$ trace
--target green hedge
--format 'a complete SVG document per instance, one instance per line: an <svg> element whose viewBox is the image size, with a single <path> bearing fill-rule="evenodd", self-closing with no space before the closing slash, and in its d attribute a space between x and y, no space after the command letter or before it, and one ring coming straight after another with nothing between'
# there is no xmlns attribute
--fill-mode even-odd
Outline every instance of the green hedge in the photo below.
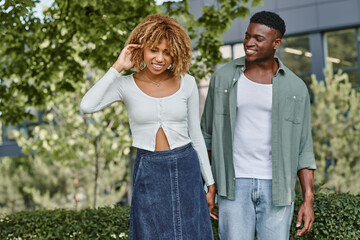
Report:
<svg viewBox="0 0 360 240"><path fill-rule="evenodd" d="M55 210L42 210L30 212L21 212L0 218L0 239L102 239L128 239L129 217L130 211L130 207L104 207L97 209L85 209L80 211L59 209ZM295 205L295 211L291 231L291 239L360 239L360 195L355 196L347 194L316 194L314 206L316 219L311 232L303 237L297 237L295 226L297 211L301 203L301 199L299 196ZM215 239L218 239L217 234L217 222L213 221Z"/></svg>
<svg viewBox="0 0 360 240"><path fill-rule="evenodd" d="M296 225L297 212L302 200L301 196L296 199L295 210L291 230L291 235L290 239L309 239L307 240L329 239L333 240L337 239L356 240L360 239L360 195L340 194L316 194L314 204L315 220L311 232L301 237L296 236L296 232L295 223Z"/></svg>
<svg viewBox="0 0 360 240"><path fill-rule="evenodd" d="M0 219L0 239L38 239L36 240L49 239L57 240L64 239L82 239L86 240L93 239L128 239L129 229L129 225L130 207L117 207L113 208L107 207L95 209L85 209L80 211L60 209L54 210L41 210L29 212L21 212L6 216Z"/></svg>

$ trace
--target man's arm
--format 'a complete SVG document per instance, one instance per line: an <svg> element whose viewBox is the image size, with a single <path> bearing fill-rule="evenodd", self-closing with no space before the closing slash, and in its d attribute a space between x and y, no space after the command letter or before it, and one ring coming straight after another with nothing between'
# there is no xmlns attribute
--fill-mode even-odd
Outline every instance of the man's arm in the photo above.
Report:
<svg viewBox="0 0 360 240"><path fill-rule="evenodd" d="M201 124L200 122L202 132L205 142L207 150L211 150L212 145L212 141L213 113L213 108L214 104L213 97L213 75L210 80L209 86L204 106L204 108L201 119ZM210 165L211 163L211 158L210 160Z"/></svg>
<svg viewBox="0 0 360 240"><path fill-rule="evenodd" d="M201 123L201 128L205 143L206 147L208 151L209 161L211 165L211 149L212 141L213 107L213 91L212 80L210 80L209 86L206 99L205 101L204 110L202 114ZM214 210L218 208L215 205L215 201L216 189L215 184L208 186L208 191L206 194L207 201L211 218L218 220L218 213Z"/></svg>
<svg viewBox="0 0 360 240"><path fill-rule="evenodd" d="M314 174L314 170L305 168L298 171L298 175L300 182L302 190L303 200L304 198L303 202L300 207L298 212L298 216L296 226L298 228L300 227L303 220L304 220L304 225L302 229L298 229L297 232L298 237L307 233L311 230L314 220L314 211L313 207L314 199L313 188Z"/></svg>

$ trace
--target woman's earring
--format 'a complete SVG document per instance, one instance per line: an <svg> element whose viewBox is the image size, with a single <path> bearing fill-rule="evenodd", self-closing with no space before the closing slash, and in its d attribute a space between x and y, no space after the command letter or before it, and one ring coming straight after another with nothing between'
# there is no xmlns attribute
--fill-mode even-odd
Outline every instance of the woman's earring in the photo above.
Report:
<svg viewBox="0 0 360 240"><path fill-rule="evenodd" d="M173 62L169 65L168 70L174 71L174 66L173 68L174 61L171 61Z"/></svg>

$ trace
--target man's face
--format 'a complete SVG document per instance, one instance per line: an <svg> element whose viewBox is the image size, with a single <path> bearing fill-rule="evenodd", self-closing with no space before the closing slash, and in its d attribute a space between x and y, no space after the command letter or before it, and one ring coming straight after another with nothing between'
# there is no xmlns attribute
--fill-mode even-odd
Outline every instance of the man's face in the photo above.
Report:
<svg viewBox="0 0 360 240"><path fill-rule="evenodd" d="M246 57L246 60L252 62L260 62L268 60L273 59L276 49L280 46L281 42L280 33L276 30L265 25L257 23L250 23L245 34L245 38L243 43Z"/></svg>

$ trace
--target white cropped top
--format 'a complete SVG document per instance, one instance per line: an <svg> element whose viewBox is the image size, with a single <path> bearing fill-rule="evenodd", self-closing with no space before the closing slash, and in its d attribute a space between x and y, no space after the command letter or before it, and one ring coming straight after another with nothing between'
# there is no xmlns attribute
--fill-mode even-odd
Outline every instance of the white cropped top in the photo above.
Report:
<svg viewBox="0 0 360 240"><path fill-rule="evenodd" d="M88 113L96 112L108 106L116 101L120 101L124 102L128 112L129 121L132 134L133 146L150 151L155 151L155 140L158 129L162 128L167 138L170 148L173 149L187 144L191 142L198 155L200 162L200 169L207 186L214 184L214 180L212 174L205 144L200 127L199 112L199 100L198 91L194 77L187 74L181 77L180 87L177 92L169 96L160 98L152 97L144 93L136 84L134 80L133 75L121 76L114 68L110 68L106 74L86 93L81 102L80 108L83 112Z"/></svg>

